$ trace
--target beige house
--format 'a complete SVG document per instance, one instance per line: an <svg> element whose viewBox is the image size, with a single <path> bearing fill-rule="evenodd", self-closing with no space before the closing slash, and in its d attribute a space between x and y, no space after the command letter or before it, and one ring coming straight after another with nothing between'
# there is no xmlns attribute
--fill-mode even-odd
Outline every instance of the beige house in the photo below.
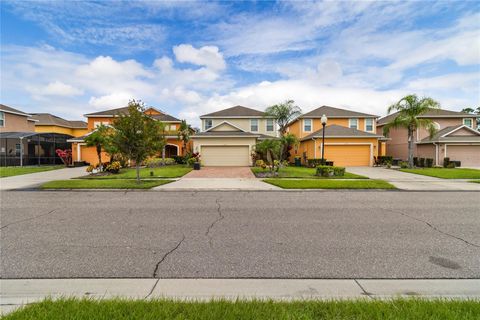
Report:
<svg viewBox="0 0 480 320"><path fill-rule="evenodd" d="M440 109L432 109L418 118L432 119L438 131L434 136L430 138L428 131L424 129L420 129L415 132L414 139L414 156L434 159L434 165L442 165L444 157L448 157L452 160L461 161L462 166L480 167L480 133L475 129L478 125L476 115L453 111ZM408 159L408 139L407 130L403 128L390 129L387 144L387 154L396 158L404 160ZM377 133L381 134L385 125L391 121L396 117L397 113L392 114L378 120L377 125Z"/></svg>
<svg viewBox="0 0 480 320"><path fill-rule="evenodd" d="M265 117L265 113L257 110L241 106L237 106L201 116L202 127L201 132L196 133L193 137L193 150L201 155L202 166L252 166L252 155L255 146L258 140L278 137L278 130L275 121L271 118Z"/></svg>
<svg viewBox="0 0 480 320"><path fill-rule="evenodd" d="M0 132L35 132L35 124L36 120L31 117L33 116L17 109L1 104L0 105Z"/></svg>

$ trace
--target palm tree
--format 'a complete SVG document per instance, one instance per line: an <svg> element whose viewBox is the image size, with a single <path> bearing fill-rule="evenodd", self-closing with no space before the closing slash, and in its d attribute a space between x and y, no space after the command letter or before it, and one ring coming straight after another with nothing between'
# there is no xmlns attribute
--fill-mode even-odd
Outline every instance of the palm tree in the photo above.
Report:
<svg viewBox="0 0 480 320"><path fill-rule="evenodd" d="M414 135L415 131L420 128L424 128L428 130L431 136L435 135L436 129L433 121L429 119L419 118L422 115L431 109L436 109L440 108L440 104L431 98L426 97L420 99L414 94L404 97L394 104L388 107L388 113L394 111L398 111L397 116L389 123L384 126L384 134L387 136L391 128L406 128L408 132L408 164L411 169L413 166L413 157Z"/></svg>
<svg viewBox="0 0 480 320"><path fill-rule="evenodd" d="M102 171L102 161L101 156L102 148L106 148L105 147L108 143L108 135L109 127L108 127L104 125L100 125L98 128L85 138L86 146L89 147L95 147L97 153L99 164L100 171Z"/></svg>
<svg viewBox="0 0 480 320"><path fill-rule="evenodd" d="M189 125L187 124L186 120L182 120L177 133L178 137L178 139L182 140L183 144L182 149L182 156L185 156L187 145L190 139L191 129Z"/></svg>
<svg viewBox="0 0 480 320"><path fill-rule="evenodd" d="M287 127L290 122L301 114L301 109L294 104L294 100L288 100L283 103L278 104L268 107L265 112L265 117L273 118L277 124L279 128L280 134L283 136L286 132Z"/></svg>

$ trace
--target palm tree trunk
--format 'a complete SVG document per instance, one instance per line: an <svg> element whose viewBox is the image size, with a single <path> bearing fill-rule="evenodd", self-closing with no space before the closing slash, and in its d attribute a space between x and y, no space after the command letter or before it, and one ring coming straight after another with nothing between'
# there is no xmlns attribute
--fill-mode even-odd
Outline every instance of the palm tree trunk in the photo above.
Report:
<svg viewBox="0 0 480 320"><path fill-rule="evenodd" d="M409 168L413 168L414 164L413 162L413 158L414 136L414 131L412 127L409 127L408 130L408 164Z"/></svg>
<svg viewBox="0 0 480 320"><path fill-rule="evenodd" d="M100 171L103 171L102 168L101 151L101 146L99 145L97 145L96 150L97 150L97 154L99 162L99 165Z"/></svg>
<svg viewBox="0 0 480 320"><path fill-rule="evenodd" d="M135 165L136 163L136 181L139 185L140 181L140 160L139 162L137 158Z"/></svg>

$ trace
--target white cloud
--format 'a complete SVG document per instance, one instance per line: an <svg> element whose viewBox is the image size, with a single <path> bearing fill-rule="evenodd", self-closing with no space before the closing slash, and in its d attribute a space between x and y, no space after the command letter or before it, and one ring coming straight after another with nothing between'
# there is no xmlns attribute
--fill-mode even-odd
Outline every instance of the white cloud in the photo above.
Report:
<svg viewBox="0 0 480 320"><path fill-rule="evenodd" d="M73 96L80 95L84 92L83 91L72 86L59 81L55 81L48 84L42 91L43 94L47 95L68 96Z"/></svg>
<svg viewBox="0 0 480 320"><path fill-rule="evenodd" d="M90 97L89 104L97 109L105 109L122 107L127 105L129 101L135 98L132 94L124 92L116 92L111 94L99 97Z"/></svg>
<svg viewBox="0 0 480 320"><path fill-rule="evenodd" d="M218 47L214 46L205 46L198 49L189 44L181 44L173 47L173 51L175 55L177 61L184 63L191 63L196 65L205 66L210 69L215 70L221 70L225 69L226 65L221 52L220 54Z"/></svg>

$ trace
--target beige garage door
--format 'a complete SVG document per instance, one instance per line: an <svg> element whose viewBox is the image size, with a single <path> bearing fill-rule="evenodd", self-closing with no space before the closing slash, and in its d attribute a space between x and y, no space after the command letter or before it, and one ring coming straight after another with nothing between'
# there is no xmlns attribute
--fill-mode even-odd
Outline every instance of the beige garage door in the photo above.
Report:
<svg viewBox="0 0 480 320"><path fill-rule="evenodd" d="M450 157L450 160L461 161L461 167L472 166L476 166L474 167L480 166L480 145L459 146L451 145L447 145L447 156Z"/></svg>
<svg viewBox="0 0 480 320"><path fill-rule="evenodd" d="M202 165L207 166L249 166L250 164L249 146L201 146L201 159Z"/></svg>
<svg viewBox="0 0 480 320"><path fill-rule="evenodd" d="M325 145L325 158L330 161L333 161L335 166L370 166L370 145Z"/></svg>

